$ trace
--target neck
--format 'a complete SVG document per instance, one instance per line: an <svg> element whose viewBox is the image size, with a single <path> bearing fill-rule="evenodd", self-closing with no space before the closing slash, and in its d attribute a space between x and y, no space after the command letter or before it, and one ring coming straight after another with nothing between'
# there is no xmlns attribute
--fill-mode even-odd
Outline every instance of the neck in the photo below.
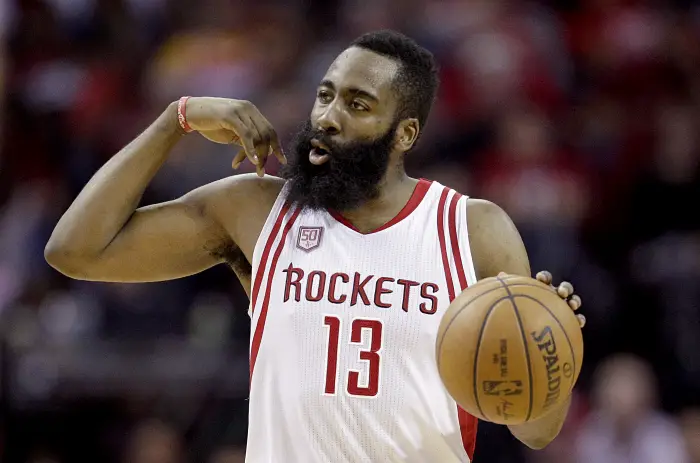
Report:
<svg viewBox="0 0 700 463"><path fill-rule="evenodd" d="M419 180L408 176L403 169L390 169L382 181L378 197L365 203L355 209L339 211L345 219L352 223L360 232L368 232L377 229L395 217L400 212L410 199Z"/></svg>

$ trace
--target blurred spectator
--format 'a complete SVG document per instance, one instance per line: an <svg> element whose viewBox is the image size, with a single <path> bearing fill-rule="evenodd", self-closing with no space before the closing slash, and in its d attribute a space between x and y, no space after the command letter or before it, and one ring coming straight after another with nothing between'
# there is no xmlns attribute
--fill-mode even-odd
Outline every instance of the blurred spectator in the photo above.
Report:
<svg viewBox="0 0 700 463"><path fill-rule="evenodd" d="M700 463L700 408L692 408L686 410L681 414L680 423L683 433L688 454L690 458L689 463Z"/></svg>
<svg viewBox="0 0 700 463"><path fill-rule="evenodd" d="M544 113L533 106L509 109L500 119L497 131L497 141L493 149L483 157L483 167L477 174L481 196L493 201L505 209L517 225L525 243L531 260L544 266L557 275L568 275L578 252L578 231L589 206L590 192L587 174L575 157L561 149L554 138L552 122Z"/></svg>
<svg viewBox="0 0 700 463"><path fill-rule="evenodd" d="M28 461L28 463L60 463L60 461L49 454L45 454L38 452L38 454L31 457Z"/></svg>
<svg viewBox="0 0 700 463"><path fill-rule="evenodd" d="M235 447L224 447L216 451L210 460L210 463L245 463L245 450Z"/></svg>
<svg viewBox="0 0 700 463"><path fill-rule="evenodd" d="M180 439L175 430L165 423L157 420L150 420L139 424L133 432L124 461L124 463L183 463L184 459L182 455L182 451Z"/></svg>
<svg viewBox="0 0 700 463"><path fill-rule="evenodd" d="M273 124L284 144L308 116L318 81L338 52L361 32L386 27L400 29L431 49L439 60L442 86L419 147L406 158L409 175L434 179L468 195L493 200L511 214L525 242L533 271L545 269L574 283L586 316L586 357L569 418L559 438L544 451L528 452L501 426L481 425L475 461L553 463L684 462L680 428L692 463L699 463L696 400L700 395L700 284L700 146L700 3L696 0L655 1L633 0L542 1L488 0L344 0L340 1L166 0L0 0L0 415L3 419L2 461L98 461L117 463L112 449L137 422L124 460L147 463L182 462L187 455L217 463L243 461L247 411L248 299L232 272L222 266L183 280L143 285L84 283L65 278L46 265L41 251L56 221L94 172L160 114L168 103L185 94L251 99ZM213 144L194 133L179 143L144 195L143 204L171 199L207 182L252 169L247 162L235 173L230 167L235 147ZM177 405L182 433L161 422L147 420L170 400ZM121 407L126 396L147 404L136 412ZM148 396L154 389L171 397L159 405ZM679 426L666 414L684 409ZM613 356L620 351L636 352L641 358ZM593 378L599 360L611 357ZM159 358L157 367L145 368L151 358ZM278 166L273 159L268 171L274 175Z"/></svg>
<svg viewBox="0 0 700 463"><path fill-rule="evenodd" d="M606 360L600 367L596 374L592 398L593 404L589 417L585 422L576 443L576 455L578 463L598 462L613 463L653 463L662 461L666 463L689 463L679 427L671 419L658 409L656 382L648 365L639 359L626 355L619 355Z"/></svg>
<svg viewBox="0 0 700 463"><path fill-rule="evenodd" d="M699 214L688 214L682 205L700 203L700 139L698 135L698 108L685 104L661 105L656 116L654 153L649 165L633 185L627 208L626 237L628 245L632 246L628 263L635 292L640 293L646 301L643 306L645 318L657 322L649 334L663 338L665 349L681 366L674 371L666 371L665 378L671 375L694 388L700 386L700 351L697 347L697 336L700 329L700 307L695 302L700 295L700 288L696 283L700 275L700 219Z"/></svg>
<svg viewBox="0 0 700 463"><path fill-rule="evenodd" d="M13 18L14 4L11 2L3 2L0 6L0 124L2 124L2 118L5 112L4 110L5 92L5 72L7 64L7 59L6 40L8 29L9 29ZM2 153L0 153L0 167L2 164ZM0 146L2 139L2 131L0 131Z"/></svg>

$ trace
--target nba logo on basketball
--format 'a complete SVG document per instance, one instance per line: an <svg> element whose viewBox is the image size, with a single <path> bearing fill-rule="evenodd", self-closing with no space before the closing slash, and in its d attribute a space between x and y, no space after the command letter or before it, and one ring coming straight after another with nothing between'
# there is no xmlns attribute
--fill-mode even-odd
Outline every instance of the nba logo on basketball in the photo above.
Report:
<svg viewBox="0 0 700 463"><path fill-rule="evenodd" d="M323 232L323 227L300 227L298 231L298 236L297 247L307 252L311 251L319 247L321 240Z"/></svg>

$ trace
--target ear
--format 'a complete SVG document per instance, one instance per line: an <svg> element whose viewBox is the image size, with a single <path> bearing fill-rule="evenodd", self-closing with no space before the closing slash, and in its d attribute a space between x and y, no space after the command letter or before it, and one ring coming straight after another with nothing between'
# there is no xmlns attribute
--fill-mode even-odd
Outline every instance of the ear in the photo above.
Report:
<svg viewBox="0 0 700 463"><path fill-rule="evenodd" d="M396 144L400 151L405 152L409 151L415 143L418 137L420 130L420 125L417 119L413 118L405 119L400 122L396 130Z"/></svg>

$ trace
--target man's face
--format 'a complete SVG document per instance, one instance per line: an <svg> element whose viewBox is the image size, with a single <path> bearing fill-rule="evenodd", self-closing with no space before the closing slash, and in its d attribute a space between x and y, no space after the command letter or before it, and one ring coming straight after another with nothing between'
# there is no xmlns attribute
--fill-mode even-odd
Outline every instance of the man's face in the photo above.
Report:
<svg viewBox="0 0 700 463"><path fill-rule="evenodd" d="M303 206L315 209L349 210L378 195L379 186L387 170L394 147L395 132L399 122L396 117L398 107L392 83L399 66L395 61L364 49L350 48L342 53L330 67L318 88L316 100L310 118L296 136L291 148L289 164L282 169L281 175L290 181L291 186L289 199Z"/></svg>

